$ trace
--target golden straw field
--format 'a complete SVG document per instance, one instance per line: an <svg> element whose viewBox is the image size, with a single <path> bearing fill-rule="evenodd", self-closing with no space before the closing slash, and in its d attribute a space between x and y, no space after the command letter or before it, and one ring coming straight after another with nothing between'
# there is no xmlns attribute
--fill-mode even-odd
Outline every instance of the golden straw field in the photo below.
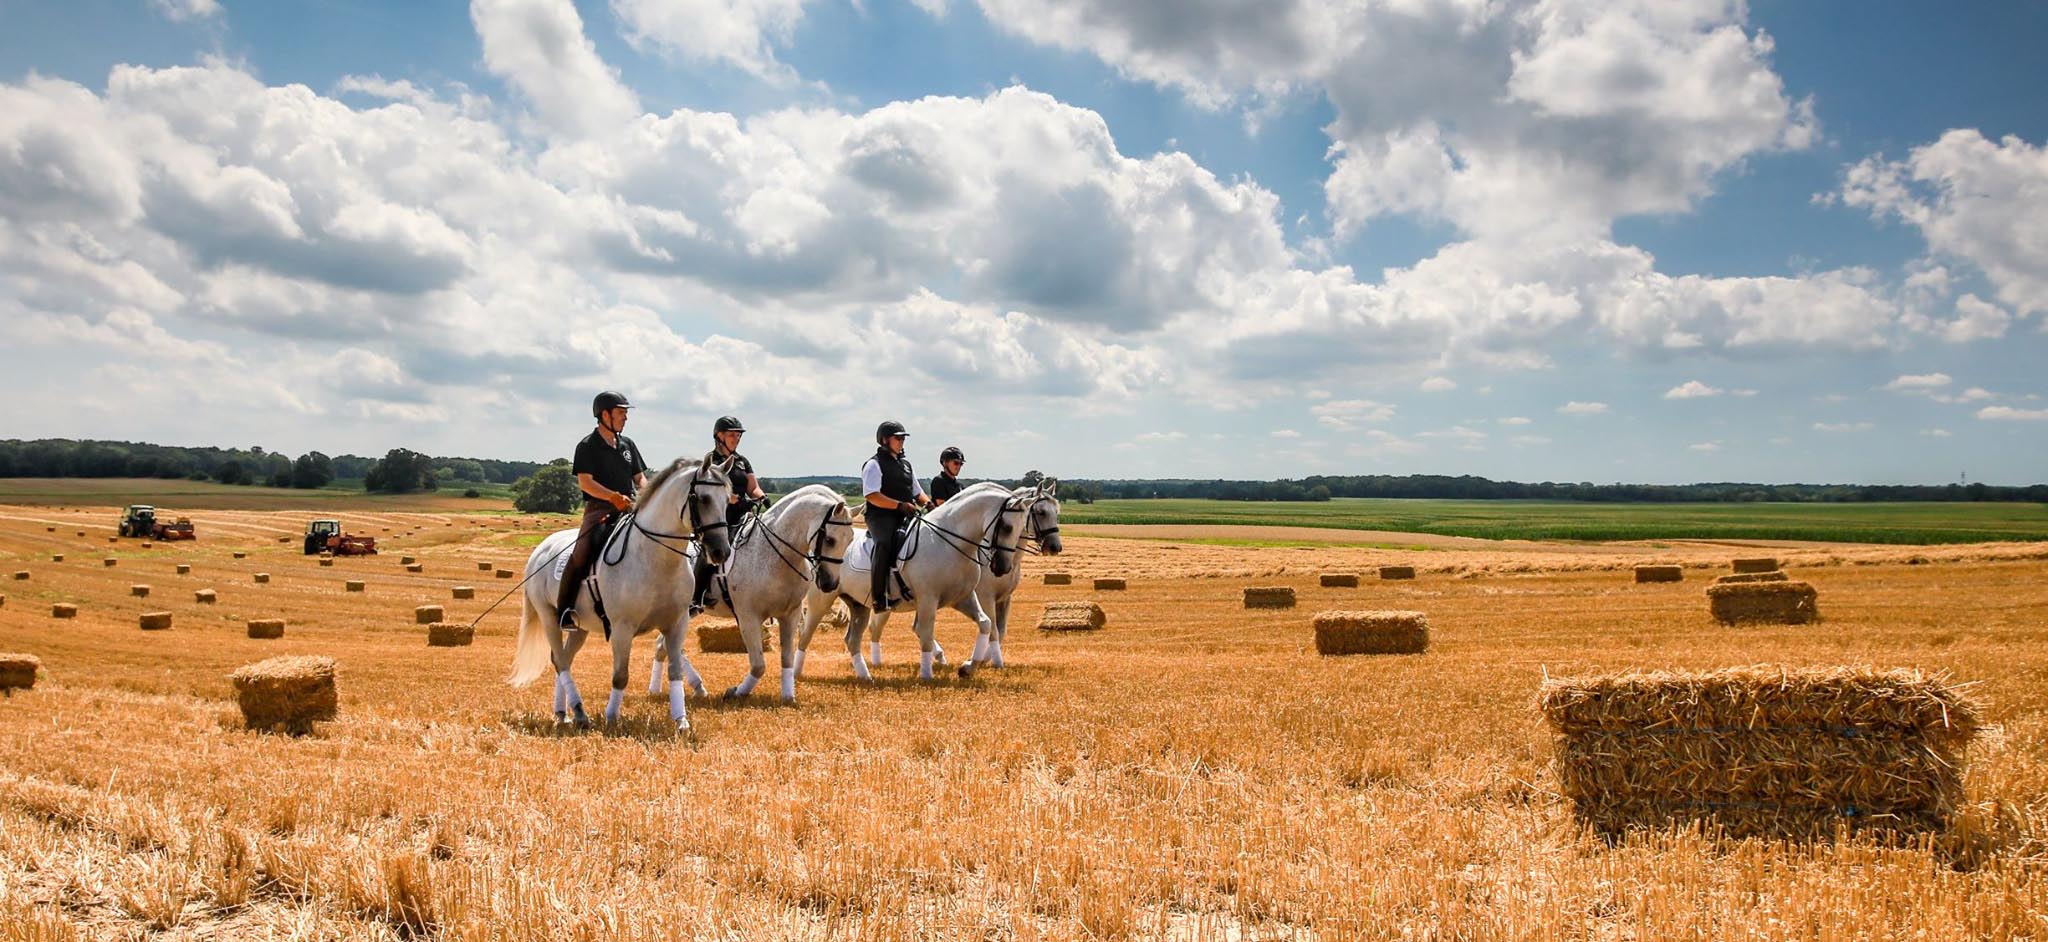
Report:
<svg viewBox="0 0 2048 942"><path fill-rule="evenodd" d="M2048 543L1921 548L1691 543L1418 549L1187 544L1071 525L1062 558L1028 558L1002 670L921 685L907 617L890 625L877 686L854 683L840 637L822 628L792 707L776 705L774 668L751 703L692 699L693 738L678 737L645 687L651 644L638 646L622 724L581 734L553 728L547 683L508 689L517 598L482 621L472 647L428 647L413 608L434 603L465 623L513 586L476 563L518 570L546 520L436 512L342 513L346 528L378 537L383 554L320 565L298 549L308 511L198 510L194 544L109 543L117 508L0 506L0 650L41 658L37 687L0 701L0 938L595 940L742 939L1412 939L1517 940L2048 939ZM1989 727L1969 749L1966 810L1953 832L1909 845L1718 842L1693 831L1635 835L1611 846L1581 828L1561 798L1534 697L1545 677L1631 669L1705 669L1750 664L1919 668L1967 683ZM227 678L237 667L278 654L328 655L338 663L339 716L302 739L243 730ZM1772 555L1819 592L1816 625L1725 627L1710 618L1704 589L1736 556ZM1317 657L1311 620L1319 610L1424 611L1431 644L1424 655ZM1048 601L1099 602L1106 629L1041 633L1033 628ZM575 674L594 715L606 698L609 652L588 645ZM713 692L740 680L745 655L695 653L691 657ZM1246 586L1292 587L1297 607L1245 609ZM1645 561L1685 565L1683 582L1635 585L1631 569ZM946 613L939 637L956 659L971 650L971 625ZM247 639L246 620L285 618L283 639ZM1363 573L1358 588L1322 587L1323 572ZM1380 564L1414 565L1414 581L1379 581ZM139 630L146 611L172 612L170 631ZM1093 590L1099 576L1128 578L1127 591ZM1040 585L1048 569L1075 574L1070 586ZM77 604L76 619L51 618L55 603Z"/></svg>

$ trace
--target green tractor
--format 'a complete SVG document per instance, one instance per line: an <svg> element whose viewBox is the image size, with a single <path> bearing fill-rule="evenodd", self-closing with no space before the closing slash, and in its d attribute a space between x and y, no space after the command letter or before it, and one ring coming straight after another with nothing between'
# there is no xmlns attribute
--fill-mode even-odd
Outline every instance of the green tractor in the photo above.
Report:
<svg viewBox="0 0 2048 942"><path fill-rule="evenodd" d="M190 519L181 517L170 520L160 519L155 507L148 505L129 505L119 525L119 536L147 538L162 541L196 540L196 532Z"/></svg>

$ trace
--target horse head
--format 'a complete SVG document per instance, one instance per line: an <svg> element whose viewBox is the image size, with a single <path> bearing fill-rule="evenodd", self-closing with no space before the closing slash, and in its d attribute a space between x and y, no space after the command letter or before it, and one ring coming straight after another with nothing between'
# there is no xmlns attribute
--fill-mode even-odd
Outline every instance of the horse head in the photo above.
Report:
<svg viewBox="0 0 2048 942"><path fill-rule="evenodd" d="M683 517L699 540L706 558L714 564L722 564L731 556L732 544L725 513L732 494L730 475L731 459L723 463L704 465L691 472Z"/></svg>
<svg viewBox="0 0 2048 942"><path fill-rule="evenodd" d="M841 569L846 553L852 542L852 526L851 513L844 500L835 496L819 526L811 548L814 565L813 582L819 590L829 594L839 589Z"/></svg>
<svg viewBox="0 0 2048 942"><path fill-rule="evenodd" d="M1047 555L1059 555L1064 547L1059 532L1060 504L1056 497L1057 480L1045 477L1038 485L1035 493L1030 499L1027 512L1028 520L1026 535L1036 539Z"/></svg>

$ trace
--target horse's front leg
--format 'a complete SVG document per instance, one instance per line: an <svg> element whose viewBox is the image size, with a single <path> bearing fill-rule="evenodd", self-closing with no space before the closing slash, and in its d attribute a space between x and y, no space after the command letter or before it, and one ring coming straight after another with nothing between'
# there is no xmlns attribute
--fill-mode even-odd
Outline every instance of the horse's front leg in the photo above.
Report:
<svg viewBox="0 0 2048 942"><path fill-rule="evenodd" d="M763 650L761 616L750 607L734 612L749 657L749 673L740 683L726 691L725 699L732 700L748 697L765 673L765 662Z"/></svg>
<svg viewBox="0 0 2048 942"><path fill-rule="evenodd" d="M800 604L780 614L777 618L781 673L781 700L784 705L791 706L795 705L795 681L802 654L796 643L798 628L794 620L803 617L803 608Z"/></svg>
<svg viewBox="0 0 2048 942"><path fill-rule="evenodd" d="M625 691L630 681L630 658L636 629L628 629L624 626L615 626L610 641L613 657L613 666L610 689L605 715L607 725L615 724L619 718Z"/></svg>
<svg viewBox="0 0 2048 942"><path fill-rule="evenodd" d="M868 660L870 667L879 667L882 663L882 632L890 617L890 613L885 611L879 611L872 614L869 628L867 633L869 654Z"/></svg>
<svg viewBox="0 0 2048 942"><path fill-rule="evenodd" d="M970 659L960 665L957 672L959 677L965 678L971 677L975 666L989 656L989 651L993 644L994 626L992 621L985 613L981 605L978 593L970 593L962 603L955 607L957 611L974 621L977 627L977 634L974 652Z"/></svg>
<svg viewBox="0 0 2048 942"><path fill-rule="evenodd" d="M554 648L553 663L557 670L555 704L556 719L558 723L573 722L577 729L589 729L591 724L571 671L576 655L587 639L589 633L581 631L572 632L565 636L557 628L549 627L549 639Z"/></svg>
<svg viewBox="0 0 2048 942"><path fill-rule="evenodd" d="M1003 597L996 601L992 615L994 622L994 628L988 661L990 668L1001 669L1005 666L1003 654L1003 644L1006 638L1009 613L1014 595Z"/></svg>
<svg viewBox="0 0 2048 942"><path fill-rule="evenodd" d="M935 632L937 609L936 601L928 597L919 602L915 617L914 630L920 643L920 660L919 679L928 681L934 679L932 670L936 648Z"/></svg>
<svg viewBox="0 0 2048 942"><path fill-rule="evenodd" d="M701 678L697 678L683 651L684 639L687 633L681 625L676 625L663 632L657 645L666 653L669 707L670 718L679 732L689 732L691 728L687 714L684 680L686 672L701 695Z"/></svg>
<svg viewBox="0 0 2048 942"><path fill-rule="evenodd" d="M874 682L869 667L861 652L860 640L865 630L870 616L868 608L848 599L849 615L848 623L845 633L845 644L850 656L851 666L856 678L862 681Z"/></svg>

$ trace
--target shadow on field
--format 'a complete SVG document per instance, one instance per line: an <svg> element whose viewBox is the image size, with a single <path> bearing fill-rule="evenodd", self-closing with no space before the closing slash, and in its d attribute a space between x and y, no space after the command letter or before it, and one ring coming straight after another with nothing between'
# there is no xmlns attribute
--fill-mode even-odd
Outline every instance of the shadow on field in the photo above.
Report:
<svg viewBox="0 0 2048 942"><path fill-rule="evenodd" d="M679 731L664 713L657 715L624 715L615 723L607 724L601 716L593 716L591 729L580 730L572 723L556 723L549 715L528 713L502 713L499 721L514 734L550 739L566 739L592 736L648 742L677 742L695 745L695 735Z"/></svg>

